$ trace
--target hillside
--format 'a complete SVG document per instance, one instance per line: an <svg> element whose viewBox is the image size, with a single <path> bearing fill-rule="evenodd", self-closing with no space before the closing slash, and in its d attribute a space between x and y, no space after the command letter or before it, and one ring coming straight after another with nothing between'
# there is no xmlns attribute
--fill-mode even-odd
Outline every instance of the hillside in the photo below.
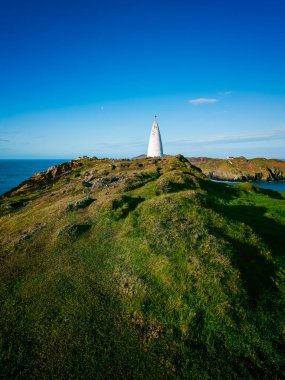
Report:
<svg viewBox="0 0 285 380"><path fill-rule="evenodd" d="M244 157L233 157L226 159L218 159L203 157L192 157L188 159L192 164L200 168L204 174L210 178L219 180L240 181L245 181L249 180L256 181L272 181L285 180L285 162L281 160L260 158L248 159Z"/></svg>
<svg viewBox="0 0 285 380"><path fill-rule="evenodd" d="M248 183L232 186L212 182L181 155L162 159L141 158L136 160L82 159L59 165L32 177L17 188L0 198L0 297L1 301L0 322L0 377L5 379L280 379L284 377L285 322L284 317L285 297L285 194L260 189Z"/></svg>

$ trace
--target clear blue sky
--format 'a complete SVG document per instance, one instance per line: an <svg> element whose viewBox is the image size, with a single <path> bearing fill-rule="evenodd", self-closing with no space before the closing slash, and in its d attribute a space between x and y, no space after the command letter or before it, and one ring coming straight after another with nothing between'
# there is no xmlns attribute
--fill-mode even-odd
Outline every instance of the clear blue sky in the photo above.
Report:
<svg viewBox="0 0 285 380"><path fill-rule="evenodd" d="M285 0L187 0L142 1L52 0L0 0L0 158L71 158L86 154L92 156L131 157L146 152L153 115L158 113L165 153L170 154L182 153L188 156L202 156L223 157L230 155L260 156L285 158Z"/></svg>

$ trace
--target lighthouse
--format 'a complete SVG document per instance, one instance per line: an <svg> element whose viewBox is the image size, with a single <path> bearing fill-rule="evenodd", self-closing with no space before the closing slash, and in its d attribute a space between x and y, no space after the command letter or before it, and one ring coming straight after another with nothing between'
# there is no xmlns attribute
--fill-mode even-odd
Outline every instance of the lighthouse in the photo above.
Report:
<svg viewBox="0 0 285 380"><path fill-rule="evenodd" d="M159 127L157 121L157 117L155 114L155 119L152 126L150 136L148 147L147 156L150 157L163 157L163 150L160 132Z"/></svg>

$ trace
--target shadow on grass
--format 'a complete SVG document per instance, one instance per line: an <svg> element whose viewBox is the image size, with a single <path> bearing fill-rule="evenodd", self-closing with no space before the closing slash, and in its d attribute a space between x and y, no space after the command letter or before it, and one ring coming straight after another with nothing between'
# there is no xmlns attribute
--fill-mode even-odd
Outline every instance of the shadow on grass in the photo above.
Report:
<svg viewBox="0 0 285 380"><path fill-rule="evenodd" d="M284 198L279 192L269 189L258 188L258 192L268 196L271 198L277 199L284 200Z"/></svg>
<svg viewBox="0 0 285 380"><path fill-rule="evenodd" d="M159 178L161 174L159 169L157 169L157 171L149 173L142 173L130 184L125 188L125 191L130 191L141 187L145 185L150 182L154 181Z"/></svg>
<svg viewBox="0 0 285 380"><path fill-rule="evenodd" d="M285 227L277 222L275 220L265 216L265 214L268 210L264 207L241 205L215 205L214 209L234 221L238 221L249 225L256 234L261 237L264 242L270 247L274 258L285 259Z"/></svg>
<svg viewBox="0 0 285 380"><path fill-rule="evenodd" d="M206 180L202 179L203 180L199 180L199 184L202 190L203 190L207 191L208 195L212 198L212 197L216 197L221 198L227 201L229 201L237 197L238 193L234 186L224 183L214 182L210 180Z"/></svg>
<svg viewBox="0 0 285 380"><path fill-rule="evenodd" d="M276 276L276 270L275 265L260 253L255 246L249 244L233 238L225 234L223 230L218 228L213 230L219 237L221 236L229 242L234 249L234 254L231 259L233 266L239 270L242 280L244 284L252 306L255 306L257 301L261 295L264 295L265 293L277 295L278 290L272 279Z"/></svg>
<svg viewBox="0 0 285 380"><path fill-rule="evenodd" d="M124 195L120 198L122 199L116 200L114 201L112 206L114 211L113 210L113 215L115 219L117 219L126 218L131 211L135 210L138 205L145 200L145 198L139 197L133 197Z"/></svg>
<svg viewBox="0 0 285 380"><path fill-rule="evenodd" d="M251 245L246 242L225 234L225 231L221 229L216 229L216 233L220 236L222 235L235 249L235 254L232 258L233 265L239 270L249 296L253 306L255 305L259 297L265 298L269 301L277 296L277 288L272 280L276 277L277 268L275 264L269 260L259 252L258 248ZM261 238L270 249L274 260L280 261L284 261L285 257L284 246L285 248L285 228L274 220L265 216L267 209L263 207L240 205L222 205L212 205L211 208L233 221L241 222L251 227L255 234L261 237Z"/></svg>

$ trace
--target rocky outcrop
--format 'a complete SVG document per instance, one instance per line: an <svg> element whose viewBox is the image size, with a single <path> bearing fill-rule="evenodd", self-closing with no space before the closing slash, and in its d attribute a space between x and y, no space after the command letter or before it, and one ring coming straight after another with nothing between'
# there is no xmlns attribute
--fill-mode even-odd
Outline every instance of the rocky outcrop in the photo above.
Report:
<svg viewBox="0 0 285 380"><path fill-rule="evenodd" d="M71 224L66 226L59 232L58 236L64 236L70 238L76 238L78 237L89 230L91 227L91 225L87 224Z"/></svg>
<svg viewBox="0 0 285 380"><path fill-rule="evenodd" d="M188 159L192 164L200 168L205 175L212 179L234 181L276 181L285 180L285 162L277 159L271 159L259 158L247 159L244 157L230 157L226 159L218 159L203 157L192 157Z"/></svg>
<svg viewBox="0 0 285 380"><path fill-rule="evenodd" d="M80 209L86 208L87 207L92 203L94 202L94 199L89 197L86 198L78 201L74 204L68 204L67 209L67 211L74 211Z"/></svg>
<svg viewBox="0 0 285 380"><path fill-rule="evenodd" d="M33 227L31 227L27 230L22 233L19 239L19 242L25 241L31 239L36 232L44 228L44 226L45 228L47 223L43 222L39 223L38 223Z"/></svg>
<svg viewBox="0 0 285 380"><path fill-rule="evenodd" d="M54 183L69 172L73 171L72 170L80 168L84 163L77 160L72 160L72 161L53 166L47 169L47 171L41 172L35 174L31 177L6 193L5 192L4 196L11 195L16 195L19 193L25 193L32 189L34 190L39 189L45 188L49 185Z"/></svg>

